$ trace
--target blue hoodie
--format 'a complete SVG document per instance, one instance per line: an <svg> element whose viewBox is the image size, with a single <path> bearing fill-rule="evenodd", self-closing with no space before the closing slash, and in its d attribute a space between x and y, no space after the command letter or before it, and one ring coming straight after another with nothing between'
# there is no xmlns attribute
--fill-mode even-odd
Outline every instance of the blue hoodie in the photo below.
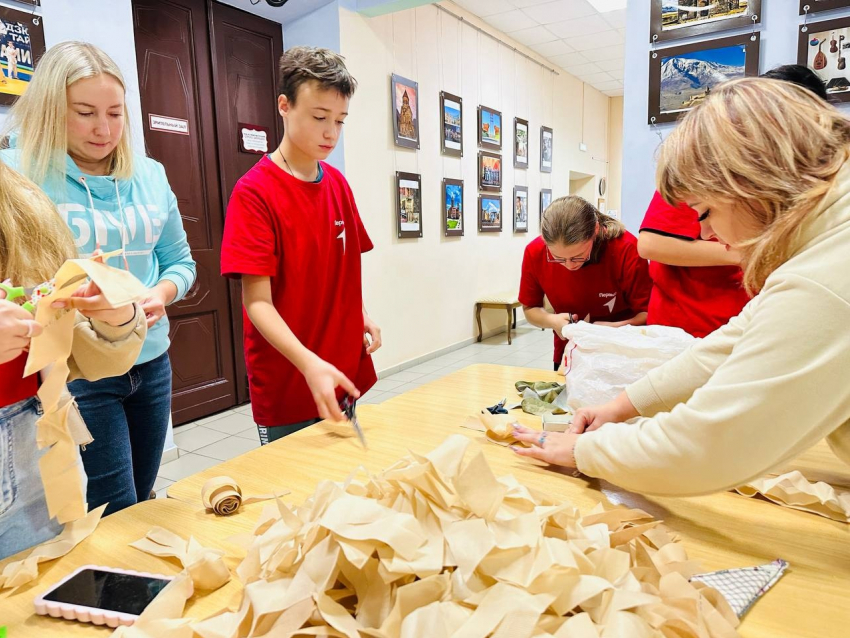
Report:
<svg viewBox="0 0 850 638"><path fill-rule="evenodd" d="M74 236L80 257L90 257L98 247L104 252L124 249L129 269L145 286L152 287L162 280L173 281L178 291L174 301L181 299L196 280L196 266L192 258L175 196L170 187L163 166L150 158L136 155L134 159L134 173L131 180L117 180L111 177L83 174L70 157L66 157L67 176L64 184L50 179L40 185L55 204ZM169 346L169 323L166 315L150 329L136 364L148 362L166 352ZM13 149L0 150L2 160L17 170L20 163L20 151ZM117 258L110 261L110 265L124 269L124 259Z"/></svg>

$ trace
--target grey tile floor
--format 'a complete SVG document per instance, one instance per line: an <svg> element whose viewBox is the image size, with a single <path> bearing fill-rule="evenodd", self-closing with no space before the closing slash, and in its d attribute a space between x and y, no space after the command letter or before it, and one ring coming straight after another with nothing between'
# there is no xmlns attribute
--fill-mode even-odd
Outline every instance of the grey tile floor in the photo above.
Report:
<svg viewBox="0 0 850 638"><path fill-rule="evenodd" d="M360 403L379 404L388 399L440 378L469 365L483 363L552 369L552 332L540 330L524 324L513 331L513 343L508 346L506 334L501 334L451 352L379 380L373 388L360 399ZM260 446L258 435L252 418L250 405L244 405L197 421L175 427L174 438L179 451L177 459L161 465L155 487L159 498L164 498L166 488L174 482Z"/></svg>

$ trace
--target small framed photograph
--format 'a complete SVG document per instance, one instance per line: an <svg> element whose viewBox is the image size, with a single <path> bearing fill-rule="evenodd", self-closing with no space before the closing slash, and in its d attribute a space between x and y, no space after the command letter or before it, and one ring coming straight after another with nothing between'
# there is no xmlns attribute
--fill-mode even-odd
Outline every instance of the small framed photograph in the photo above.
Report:
<svg viewBox="0 0 850 638"><path fill-rule="evenodd" d="M761 8L762 0L725 0L710 2L702 2L691 0L650 0L650 42L654 43L678 39L744 27L751 27L761 23Z"/></svg>
<svg viewBox="0 0 850 638"><path fill-rule="evenodd" d="M803 15L841 8L845 8L850 7L850 0L799 0L799 15Z"/></svg>
<svg viewBox="0 0 850 638"><path fill-rule="evenodd" d="M727 80L758 75L760 33L740 35L677 46L650 52L650 62L648 124L674 121L705 99L714 87Z"/></svg>
<svg viewBox="0 0 850 638"><path fill-rule="evenodd" d="M478 155L479 175L479 190L486 192L500 192L502 184L501 159L500 155L483 151L479 151Z"/></svg>
<svg viewBox="0 0 850 638"><path fill-rule="evenodd" d="M464 184L462 180L443 178L442 183L443 219L445 236L463 236L464 232L463 217L464 195Z"/></svg>
<svg viewBox="0 0 850 638"><path fill-rule="evenodd" d="M541 126L540 145L540 171L546 173L552 173L553 155L553 131L550 127Z"/></svg>
<svg viewBox="0 0 850 638"><path fill-rule="evenodd" d="M0 7L0 79L0 105L11 105L26 91L31 80L36 66L45 50L44 26L40 16L34 14L30 11L21 11L7 7Z"/></svg>
<svg viewBox="0 0 850 638"><path fill-rule="evenodd" d="M844 17L839 19L810 23L798 26L798 50L797 63L812 68L824 83L831 102L850 102L850 69L847 64L850 53L850 17Z"/></svg>
<svg viewBox="0 0 850 638"><path fill-rule="evenodd" d="M478 143L481 148L497 150L501 150L502 146L502 117L501 112L479 105L478 110Z"/></svg>
<svg viewBox="0 0 850 638"><path fill-rule="evenodd" d="M598 198L597 199L597 209L600 213L605 214L607 214L606 203L606 202L605 198L600 197Z"/></svg>
<svg viewBox="0 0 850 638"><path fill-rule="evenodd" d="M395 74L391 75L391 88L394 136L396 145L401 147L420 149L419 124L418 83Z"/></svg>
<svg viewBox="0 0 850 638"><path fill-rule="evenodd" d="M440 92L440 107L442 127L441 151L443 155L458 157L463 157L462 98L446 92Z"/></svg>
<svg viewBox="0 0 850 638"><path fill-rule="evenodd" d="M401 172L396 172L396 190L398 238L422 238L422 225L421 214L422 210L421 191L421 176L417 174Z"/></svg>
<svg viewBox="0 0 850 638"><path fill-rule="evenodd" d="M479 195L478 216L478 230L481 232L501 232L502 228L502 200L501 196L484 195Z"/></svg>
<svg viewBox="0 0 850 638"><path fill-rule="evenodd" d="M516 233L528 233L528 188L523 186L514 186L514 197L513 230Z"/></svg>
<svg viewBox="0 0 850 638"><path fill-rule="evenodd" d="M542 216L546 209L551 204L552 200L552 189L541 189L540 193L540 197L539 220L542 225Z"/></svg>
<svg viewBox="0 0 850 638"><path fill-rule="evenodd" d="M529 165L529 142L528 131L529 133L528 121L520 118L514 118L514 168L527 169Z"/></svg>

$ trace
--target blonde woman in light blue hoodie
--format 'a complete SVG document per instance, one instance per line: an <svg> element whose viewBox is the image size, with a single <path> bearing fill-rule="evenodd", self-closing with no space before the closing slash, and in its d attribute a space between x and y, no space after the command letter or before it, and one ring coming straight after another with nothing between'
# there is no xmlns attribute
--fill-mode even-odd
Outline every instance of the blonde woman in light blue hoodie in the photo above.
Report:
<svg viewBox="0 0 850 638"><path fill-rule="evenodd" d="M142 304L149 331L138 361L127 374L94 382L74 381L69 387L95 440L81 455L89 479L87 496L90 508L108 502L107 515L150 497L159 466L171 410L171 367L167 352L170 341L166 306L182 298L195 281L196 271L176 201L161 164L131 151L123 75L115 63L99 48L82 42L64 42L50 48L40 61L27 90L10 111L7 125L11 148L2 152L3 159L33 180L48 194L71 230L80 256L120 249L122 256L117 261L149 287L151 297Z"/></svg>

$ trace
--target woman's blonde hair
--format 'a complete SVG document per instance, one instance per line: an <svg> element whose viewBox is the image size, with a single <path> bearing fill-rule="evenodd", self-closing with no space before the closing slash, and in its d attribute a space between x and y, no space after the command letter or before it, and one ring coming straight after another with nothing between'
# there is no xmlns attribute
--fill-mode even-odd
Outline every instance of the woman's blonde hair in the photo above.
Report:
<svg viewBox="0 0 850 638"><path fill-rule="evenodd" d="M72 235L68 227L44 192L28 179L0 161L0 279L10 279L14 285L34 286L50 279L66 259L78 257Z"/></svg>
<svg viewBox="0 0 850 638"><path fill-rule="evenodd" d="M850 156L850 120L806 89L791 83L771 79L745 78L724 83L710 93L709 97L686 116L661 146L658 159L657 188L668 203L675 204L691 199L710 204L715 202L733 206L760 234L736 247L743 253L744 285L751 294L760 290L768 276L799 249L800 234L808 217L815 214L842 166Z"/></svg>
<svg viewBox="0 0 850 638"><path fill-rule="evenodd" d="M49 177L61 176L63 183L66 170L67 136L67 87L78 81L106 74L116 79L126 92L126 86L121 71L112 59L98 47L84 42L66 41L53 46L42 57L25 92L10 109L5 128L6 134L16 136L14 146L21 151L21 171L37 183L42 184ZM112 154L112 166L109 174L119 179L130 179L133 171L133 163L127 105L124 109L124 128L120 139Z"/></svg>
<svg viewBox="0 0 850 638"><path fill-rule="evenodd" d="M567 246L582 243L596 237L591 259L594 258L598 248L603 242L622 236L626 228L617 220L602 213L589 202L579 196L565 196L552 201L544 212L541 224L541 234L545 243L549 245L559 244ZM599 233L595 234L598 223Z"/></svg>

